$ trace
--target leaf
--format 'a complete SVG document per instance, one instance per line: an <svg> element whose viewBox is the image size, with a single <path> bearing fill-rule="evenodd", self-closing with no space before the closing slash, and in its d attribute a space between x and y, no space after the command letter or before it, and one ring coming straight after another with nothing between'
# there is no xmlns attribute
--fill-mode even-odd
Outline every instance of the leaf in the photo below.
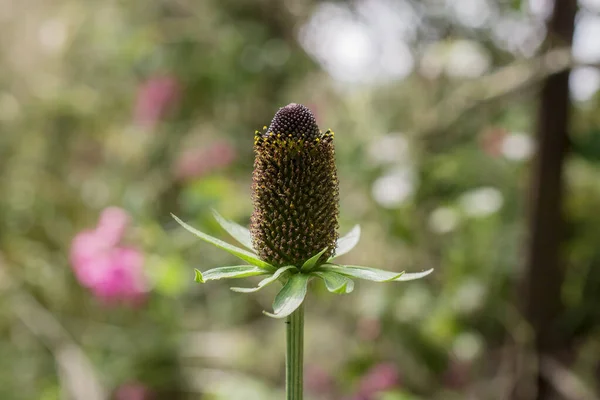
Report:
<svg viewBox="0 0 600 400"><path fill-rule="evenodd" d="M318 253L317 254L313 256L302 265L301 270L302 271L308 271L312 269L316 264L324 253L326 252L328 248L326 247Z"/></svg>
<svg viewBox="0 0 600 400"><path fill-rule="evenodd" d="M296 269L296 266L286 266L280 268L272 275L260 281L256 287L250 288L234 287L230 288L232 291L242 293L250 293L255 292L272 283L276 281L286 272L291 269Z"/></svg>
<svg viewBox="0 0 600 400"><path fill-rule="evenodd" d="M329 259L331 260L347 253L351 251L358 243L360 239L361 230L360 225L355 225L346 235L338 239L336 249L334 256Z"/></svg>
<svg viewBox="0 0 600 400"><path fill-rule="evenodd" d="M393 280L396 281L407 281L416 280L424 277L432 273L435 270L432 268L426 271L415 273L405 273L401 276Z"/></svg>
<svg viewBox="0 0 600 400"><path fill-rule="evenodd" d="M202 273L198 269L194 269L195 273L195 279L194 277L195 282L201 283L205 283Z"/></svg>
<svg viewBox="0 0 600 400"><path fill-rule="evenodd" d="M178 218L175 214L171 214L174 219L184 228L206 242L210 243L219 248L226 251L235 256L251 264L272 272L276 269L268 263L260 259L255 255L245 250L239 248L202 232L192 227Z"/></svg>
<svg viewBox="0 0 600 400"><path fill-rule="evenodd" d="M217 211L213 209L212 212L214 217L221 227L231 235L235 239L241 244L245 247L253 251L252 240L250 232L248 229L230 220L226 219L220 215Z"/></svg>
<svg viewBox="0 0 600 400"><path fill-rule="evenodd" d="M269 274L269 272L259 267L248 265L241 265L239 266L228 266L211 269L203 273L196 269L195 270L195 278L196 282L203 283L210 280L229 279L243 278L253 276Z"/></svg>
<svg viewBox="0 0 600 400"><path fill-rule="evenodd" d="M153 289L162 295L169 296L175 296L184 292L190 282L188 280L190 269L178 255L161 256L149 257L146 267L147 275L150 280Z"/></svg>
<svg viewBox="0 0 600 400"><path fill-rule="evenodd" d="M345 294L353 292L354 287L354 282L347 277L342 275L335 272L321 272L317 271L312 273L321 278L324 282L329 292L340 294Z"/></svg>
<svg viewBox="0 0 600 400"><path fill-rule="evenodd" d="M401 277L405 272L397 272L387 271L379 269L360 266L342 265L344 266L330 264L326 264L319 268L325 271L329 271L338 273L342 275L362 279L378 282L386 282L395 280Z"/></svg>
<svg viewBox="0 0 600 400"><path fill-rule="evenodd" d="M291 276L287 282L276 296L273 305L274 313L270 313L263 311L264 314L274 318L285 318L294 312L302 303L306 295L310 276L308 275L299 273Z"/></svg>

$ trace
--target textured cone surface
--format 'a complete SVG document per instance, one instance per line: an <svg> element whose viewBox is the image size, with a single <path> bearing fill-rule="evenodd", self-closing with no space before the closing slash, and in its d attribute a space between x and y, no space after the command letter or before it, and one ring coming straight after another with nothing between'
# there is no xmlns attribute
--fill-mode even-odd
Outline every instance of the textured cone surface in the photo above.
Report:
<svg viewBox="0 0 600 400"><path fill-rule="evenodd" d="M262 133L256 132L254 148L255 156L252 191L254 209L251 219L251 231L254 248L262 259L276 266L291 265L301 266L303 262L327 247L328 251L322 256L321 262L334 254L338 233L338 185L332 132L321 133L311 112L306 107L296 104L290 104L277 112L268 130Z"/></svg>

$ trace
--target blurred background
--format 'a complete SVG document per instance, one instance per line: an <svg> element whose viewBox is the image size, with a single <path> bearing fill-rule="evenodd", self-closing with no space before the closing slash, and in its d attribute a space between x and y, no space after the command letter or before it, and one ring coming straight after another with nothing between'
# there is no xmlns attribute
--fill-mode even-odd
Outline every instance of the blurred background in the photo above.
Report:
<svg viewBox="0 0 600 400"><path fill-rule="evenodd" d="M211 217L211 208L244 225L252 212L250 194L253 131L268 124L278 108L292 102L303 103L313 111L322 129L335 129L341 198L340 234L359 223L364 231L359 245L339 262L415 272L434 267L435 273L422 281L383 285L360 282L351 296L333 296L317 283L307 301L305 389L308 400L525 399L596 399L600 389L600 94L600 0L488 0L359 0L353 1L281 0L172 0L150 1L0 0L0 400L283 399L284 325L260 314L270 308L276 287L249 296L230 292L231 282L193 283L193 267L204 270L236 260L180 229L168 214L173 212L207 233L229 240Z"/></svg>

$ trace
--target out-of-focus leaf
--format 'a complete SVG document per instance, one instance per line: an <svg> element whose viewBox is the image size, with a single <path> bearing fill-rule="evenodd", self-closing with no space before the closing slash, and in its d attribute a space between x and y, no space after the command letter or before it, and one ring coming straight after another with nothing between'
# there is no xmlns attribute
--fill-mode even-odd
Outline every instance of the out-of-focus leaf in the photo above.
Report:
<svg viewBox="0 0 600 400"><path fill-rule="evenodd" d="M154 261L150 263L148 270L149 275L153 282L153 286L156 291L164 295L173 296L179 294L184 291L189 282L186 278L190 271L179 257L171 257L161 258L157 257Z"/></svg>
<svg viewBox="0 0 600 400"><path fill-rule="evenodd" d="M600 162L600 131L592 131L584 135L578 136L573 137L571 149L573 153L591 162Z"/></svg>

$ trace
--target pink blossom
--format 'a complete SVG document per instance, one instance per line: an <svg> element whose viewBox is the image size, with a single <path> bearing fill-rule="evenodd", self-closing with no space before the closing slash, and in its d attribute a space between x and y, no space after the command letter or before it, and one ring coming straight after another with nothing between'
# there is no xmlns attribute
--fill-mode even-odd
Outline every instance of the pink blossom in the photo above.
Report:
<svg viewBox="0 0 600 400"><path fill-rule="evenodd" d="M122 240L130 221L129 215L122 209L115 207L111 207L104 210L101 215L98 224L94 230L85 230L76 235L71 244L70 259L75 275L82 286L86 287L97 297L109 302L124 301L134 305L144 300L147 288L143 267L144 260L142 252L135 248L122 245Z"/></svg>
<svg viewBox="0 0 600 400"><path fill-rule="evenodd" d="M480 134L479 141L479 145L483 152L489 156L493 158L497 158L501 155L501 151L502 143L508 133L504 128L500 127L489 127Z"/></svg>
<svg viewBox="0 0 600 400"><path fill-rule="evenodd" d="M143 83L138 90L134 113L134 119L137 124L150 128L154 127L166 114L169 110L179 99L181 90L178 82L173 76L156 76Z"/></svg>
<svg viewBox="0 0 600 400"><path fill-rule="evenodd" d="M315 364L309 364L305 369L305 374L304 378L307 391L313 394L320 395L330 394L334 391L335 387L335 383L334 379L328 371L319 366Z"/></svg>
<svg viewBox="0 0 600 400"><path fill-rule="evenodd" d="M177 178L181 180L187 180L201 177L215 170L228 166L234 161L237 156L235 149L229 142L222 140L214 143L207 147L201 147L189 149L183 152L176 161L174 167L174 173Z"/></svg>
<svg viewBox="0 0 600 400"><path fill-rule="evenodd" d="M116 391L113 396L115 400L149 400L154 398L152 392L144 385L140 383L136 382L132 382L121 385Z"/></svg>
<svg viewBox="0 0 600 400"><path fill-rule="evenodd" d="M371 368L365 376L361 380L359 387L359 394L357 398L367 400L376 399L374 397L377 393L397 387L400 383L400 375L396 366L391 363L381 363Z"/></svg>

